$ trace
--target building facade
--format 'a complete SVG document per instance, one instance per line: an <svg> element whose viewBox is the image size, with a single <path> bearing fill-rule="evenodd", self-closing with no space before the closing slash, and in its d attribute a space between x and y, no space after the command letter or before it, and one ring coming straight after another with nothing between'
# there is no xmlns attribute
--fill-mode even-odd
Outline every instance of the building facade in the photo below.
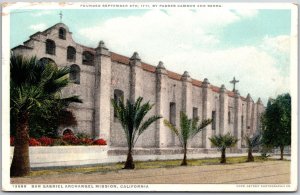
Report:
<svg viewBox="0 0 300 195"><path fill-rule="evenodd" d="M212 147L209 140L212 135L230 132L239 139L237 148L242 148L244 144L242 137L247 134L254 134L260 127L260 117L265 108L260 99L255 103L249 94L245 97L241 96L237 90L233 91L227 90L224 85L217 87L211 84L207 78L202 81L191 78L186 70L182 75L167 70L162 62L155 66L144 63L136 52L129 58L110 51L101 40L97 48L92 48L81 45L74 41L68 27L61 22L41 32L34 33L25 43L12 49L13 53L27 57L35 56L42 62L53 62L59 67L71 67L70 79L72 83L62 91L62 96L79 95L83 103L73 103L70 107L77 119L79 125L68 127L60 127L60 133L69 128L76 133L85 133L95 138L105 138L110 147L127 147L125 135L116 117L110 99L122 97L133 100L140 96L154 105L148 116L157 114L168 120L173 124L179 126L180 121L179 117L182 110L190 117L197 117L201 120L207 118L213 118L213 123L196 135L190 143L189 148L204 148L208 149ZM163 125L163 120L160 120L150 126L140 138L135 147L144 148L170 148L179 146L179 142L168 128Z"/></svg>

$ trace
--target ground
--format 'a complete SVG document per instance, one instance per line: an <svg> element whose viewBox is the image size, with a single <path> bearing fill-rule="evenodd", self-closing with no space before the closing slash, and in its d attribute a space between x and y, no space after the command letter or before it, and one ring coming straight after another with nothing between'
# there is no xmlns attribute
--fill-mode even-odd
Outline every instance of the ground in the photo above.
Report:
<svg viewBox="0 0 300 195"><path fill-rule="evenodd" d="M105 172L94 172L68 173L52 175L47 175L31 176L23 178L12 178L11 183L15 184L19 183L26 184L64 184L68 183L79 184L128 184L237 184L254 183L265 184L269 183L274 184L290 184L290 161L284 161L274 160L272 161L266 161L247 163L227 164L225 165L217 164L198 166L192 166L182 167L182 166L167 168L157 168L128 170L121 170Z"/></svg>

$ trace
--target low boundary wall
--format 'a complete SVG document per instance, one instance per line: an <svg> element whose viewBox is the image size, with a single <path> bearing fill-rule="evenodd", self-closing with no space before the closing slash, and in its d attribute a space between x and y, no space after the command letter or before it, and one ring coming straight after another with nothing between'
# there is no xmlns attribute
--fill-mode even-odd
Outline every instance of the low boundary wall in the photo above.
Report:
<svg viewBox="0 0 300 195"><path fill-rule="evenodd" d="M113 163L122 162L126 161L127 148L113 148L106 146L59 146L47 147L41 146L39 147L30 147L29 151L30 153L30 163L32 168L55 167L67 167L78 166ZM135 148L133 154L134 161L162 160L181 159L183 158L182 149L180 148L168 148L164 149L150 148ZM215 148L211 149L197 148L190 148L187 153L188 159L192 159L209 158L220 157L220 152ZM246 149L234 150L227 149L227 157L240 156L247 156ZM11 147L10 156L12 161L14 147Z"/></svg>

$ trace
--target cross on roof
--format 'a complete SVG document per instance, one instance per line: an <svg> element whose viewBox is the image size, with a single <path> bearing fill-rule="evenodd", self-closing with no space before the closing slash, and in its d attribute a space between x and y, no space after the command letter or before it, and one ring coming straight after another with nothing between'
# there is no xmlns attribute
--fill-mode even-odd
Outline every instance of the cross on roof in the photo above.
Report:
<svg viewBox="0 0 300 195"><path fill-rule="evenodd" d="M60 23L62 23L62 19L63 15L61 10L59 14L60 18Z"/></svg>
<svg viewBox="0 0 300 195"><path fill-rule="evenodd" d="M229 82L233 84L233 92L235 92L235 84L239 82L239 80L237 80L236 81L235 76L232 81Z"/></svg>

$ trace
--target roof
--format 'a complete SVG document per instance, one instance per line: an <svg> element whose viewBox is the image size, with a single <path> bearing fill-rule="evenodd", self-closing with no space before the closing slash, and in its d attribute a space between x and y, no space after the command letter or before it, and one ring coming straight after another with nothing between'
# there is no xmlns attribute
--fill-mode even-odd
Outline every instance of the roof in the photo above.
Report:
<svg viewBox="0 0 300 195"><path fill-rule="evenodd" d="M10 50L19 49L17 48L22 49L32 49L34 48L23 45L19 45L15 47Z"/></svg>

